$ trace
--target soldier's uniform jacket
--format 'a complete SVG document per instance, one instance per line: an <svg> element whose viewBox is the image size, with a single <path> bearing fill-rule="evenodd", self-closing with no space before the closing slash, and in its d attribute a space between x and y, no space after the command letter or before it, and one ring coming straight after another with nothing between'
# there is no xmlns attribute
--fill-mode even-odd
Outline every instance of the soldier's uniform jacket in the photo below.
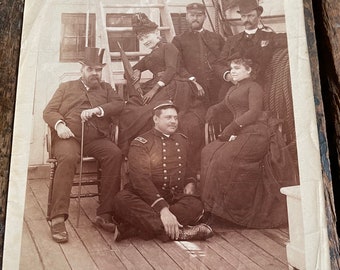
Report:
<svg viewBox="0 0 340 270"><path fill-rule="evenodd" d="M192 174L188 172L186 166L188 141L186 135L179 133L175 133L168 137L155 129L153 129L148 132L134 139L131 144L128 157L129 165L129 183L126 187L140 197L156 211L159 212L162 208L167 206L175 200L183 196L183 190L186 185L191 182L196 182Z"/></svg>

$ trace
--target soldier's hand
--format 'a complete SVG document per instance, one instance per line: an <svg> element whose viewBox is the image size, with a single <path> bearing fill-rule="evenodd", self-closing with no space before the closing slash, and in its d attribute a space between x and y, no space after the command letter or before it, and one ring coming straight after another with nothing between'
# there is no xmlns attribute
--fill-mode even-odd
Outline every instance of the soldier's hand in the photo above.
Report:
<svg viewBox="0 0 340 270"><path fill-rule="evenodd" d="M165 207L161 210L160 215L160 217L164 227L164 229L169 238L173 240L177 240L179 236L179 228L183 227L177 220L176 216L171 213L169 209L170 208Z"/></svg>
<svg viewBox="0 0 340 270"><path fill-rule="evenodd" d="M86 121L94 115L100 115L101 112L99 108L97 106L96 108L84 110L82 111L80 116L83 121Z"/></svg>
<svg viewBox="0 0 340 270"><path fill-rule="evenodd" d="M188 183L184 188L183 193L187 195L194 195L196 192L196 185L193 183Z"/></svg>
<svg viewBox="0 0 340 270"><path fill-rule="evenodd" d="M59 123L56 127L57 134L59 138L63 139L67 139L71 137L74 137L75 136L71 130L63 123Z"/></svg>

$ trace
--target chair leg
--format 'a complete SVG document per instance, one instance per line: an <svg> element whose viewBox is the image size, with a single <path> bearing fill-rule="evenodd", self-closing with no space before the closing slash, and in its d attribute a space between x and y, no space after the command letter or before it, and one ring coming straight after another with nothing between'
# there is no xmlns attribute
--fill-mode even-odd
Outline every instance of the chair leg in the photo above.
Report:
<svg viewBox="0 0 340 270"><path fill-rule="evenodd" d="M54 177L56 168L56 164L57 163L53 162L51 163L50 164L50 178L48 198L47 209L46 219L49 221L51 218L51 214L52 196L53 191Z"/></svg>

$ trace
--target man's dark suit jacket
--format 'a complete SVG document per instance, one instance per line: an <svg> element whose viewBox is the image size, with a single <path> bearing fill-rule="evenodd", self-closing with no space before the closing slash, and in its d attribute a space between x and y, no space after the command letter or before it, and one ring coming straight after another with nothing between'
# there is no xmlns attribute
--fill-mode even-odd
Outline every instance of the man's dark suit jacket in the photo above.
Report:
<svg viewBox="0 0 340 270"><path fill-rule="evenodd" d="M274 53L276 49L281 48L287 48L287 39L286 34L279 34L272 32L268 32L261 29L258 29L254 35L247 39L247 35L244 31L228 38L224 46L218 59L214 64L214 69L219 78L223 78L224 73L230 69L230 63L232 59L239 58L249 58L253 60L257 66L257 72L258 76L257 81L262 82L264 73L264 71L268 65L271 60Z"/></svg>
<svg viewBox="0 0 340 270"><path fill-rule="evenodd" d="M110 130L110 125L112 122L112 117L119 114L122 110L124 106L124 102L113 90L110 84L102 82L99 88L86 90L85 86L80 79L59 84L60 85L47 105L43 113L43 117L45 121L53 130L58 120L63 120L79 140L81 136L81 120L80 115L83 110L98 107L98 106L102 108L104 112L104 117L92 117L87 123L85 131L88 140L98 137L109 136Z"/></svg>

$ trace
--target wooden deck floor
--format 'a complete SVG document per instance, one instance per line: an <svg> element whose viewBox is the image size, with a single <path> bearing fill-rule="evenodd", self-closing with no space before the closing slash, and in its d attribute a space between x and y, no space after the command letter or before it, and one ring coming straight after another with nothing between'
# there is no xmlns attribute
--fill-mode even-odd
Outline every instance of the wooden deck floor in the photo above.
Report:
<svg viewBox="0 0 340 270"><path fill-rule="evenodd" d="M236 269L249 269L253 270L260 269L270 270L289 269L286 256L285 244L288 240L288 229L247 230L228 227L218 222L212 225L216 235L204 242L175 242L163 243L157 240L146 241L134 238L117 243L113 241L113 235L98 229L92 224L97 204L96 198L86 198L81 201L82 208L79 226L76 227L77 200L71 200L70 217L66 224L70 238L68 243L58 244L51 240L49 226L45 218L48 192L48 180L28 180L25 214L24 219L20 270L40 270L38 269L57 270L77 269L81 270L110 269Z"/></svg>

